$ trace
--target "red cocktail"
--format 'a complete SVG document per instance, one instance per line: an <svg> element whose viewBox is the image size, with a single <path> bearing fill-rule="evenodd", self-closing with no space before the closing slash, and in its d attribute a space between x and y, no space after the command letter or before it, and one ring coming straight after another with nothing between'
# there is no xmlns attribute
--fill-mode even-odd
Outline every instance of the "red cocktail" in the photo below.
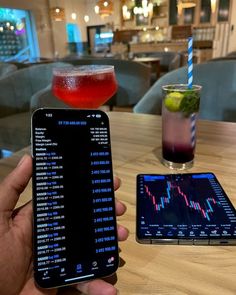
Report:
<svg viewBox="0 0 236 295"><path fill-rule="evenodd" d="M67 104L73 107L80 108L94 109L99 107L103 104L116 93L117 89L117 83L115 77L114 66L104 65L86 65L84 66L58 68L54 69L53 74L53 82L52 86L53 94Z"/></svg>

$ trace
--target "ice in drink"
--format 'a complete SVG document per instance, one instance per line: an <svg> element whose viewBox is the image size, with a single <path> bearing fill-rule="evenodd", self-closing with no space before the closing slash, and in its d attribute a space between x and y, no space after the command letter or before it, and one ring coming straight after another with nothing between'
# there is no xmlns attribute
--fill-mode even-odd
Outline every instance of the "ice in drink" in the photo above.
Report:
<svg viewBox="0 0 236 295"><path fill-rule="evenodd" d="M190 168L193 164L194 155L196 143L196 125L197 113L199 109L200 95L201 86L194 86L191 90L185 85L170 85L166 86L163 86L163 90L164 94L162 106L162 147L163 163L170 168L177 169L181 169Z"/></svg>

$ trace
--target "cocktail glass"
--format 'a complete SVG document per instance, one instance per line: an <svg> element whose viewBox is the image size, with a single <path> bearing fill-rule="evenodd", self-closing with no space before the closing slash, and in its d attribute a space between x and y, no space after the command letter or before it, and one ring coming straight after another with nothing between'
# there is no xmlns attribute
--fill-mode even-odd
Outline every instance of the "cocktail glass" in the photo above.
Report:
<svg viewBox="0 0 236 295"><path fill-rule="evenodd" d="M83 109L96 109L102 105L106 102L116 93L117 89L117 84L115 76L114 66L108 65L84 65L82 66L76 66L56 68L53 71L53 75L52 90L54 95L65 103L72 107Z"/></svg>
<svg viewBox="0 0 236 295"><path fill-rule="evenodd" d="M196 142L196 128L197 114L199 110L200 94L201 86L193 85L191 89L188 88L188 85L180 84L170 85L163 86L162 117L162 148L163 164L169 168L182 170L191 168L193 165Z"/></svg>

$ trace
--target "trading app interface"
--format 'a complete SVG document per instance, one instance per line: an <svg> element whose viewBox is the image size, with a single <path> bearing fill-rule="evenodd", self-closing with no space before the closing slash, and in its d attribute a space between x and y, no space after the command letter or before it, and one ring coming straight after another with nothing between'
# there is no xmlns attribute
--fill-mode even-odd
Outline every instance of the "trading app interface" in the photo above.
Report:
<svg viewBox="0 0 236 295"><path fill-rule="evenodd" d="M97 111L61 110L40 109L34 115L32 121L32 129L34 168L33 188L34 202L34 251L35 256L34 260L35 276L40 286L49 287L69 284L82 280L86 280L112 273L116 270L118 262L118 250L117 243L113 185L109 128L107 116L103 112Z"/></svg>
<svg viewBox="0 0 236 295"><path fill-rule="evenodd" d="M137 182L137 234L138 238L143 239L153 238L154 239L203 239L236 238L236 215L235 210L213 173L202 173L200 174L153 175L139 175Z"/></svg>

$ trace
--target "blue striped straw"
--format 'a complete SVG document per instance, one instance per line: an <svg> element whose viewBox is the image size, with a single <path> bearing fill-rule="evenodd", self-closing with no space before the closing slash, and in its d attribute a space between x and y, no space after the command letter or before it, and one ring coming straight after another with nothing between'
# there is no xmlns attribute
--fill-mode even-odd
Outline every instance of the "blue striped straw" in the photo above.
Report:
<svg viewBox="0 0 236 295"><path fill-rule="evenodd" d="M193 83L193 39L194 38L190 37L188 39L188 88L191 89L192 89ZM191 114L191 118L190 116L191 122L191 144L194 149L196 142L196 114Z"/></svg>
<svg viewBox="0 0 236 295"><path fill-rule="evenodd" d="M188 88L191 89L193 84L193 39L194 38L190 37L188 39Z"/></svg>
<svg viewBox="0 0 236 295"><path fill-rule="evenodd" d="M196 142L196 115L197 114L193 113L190 118L191 120L191 128L190 126L191 132L191 145L194 149L195 148Z"/></svg>

